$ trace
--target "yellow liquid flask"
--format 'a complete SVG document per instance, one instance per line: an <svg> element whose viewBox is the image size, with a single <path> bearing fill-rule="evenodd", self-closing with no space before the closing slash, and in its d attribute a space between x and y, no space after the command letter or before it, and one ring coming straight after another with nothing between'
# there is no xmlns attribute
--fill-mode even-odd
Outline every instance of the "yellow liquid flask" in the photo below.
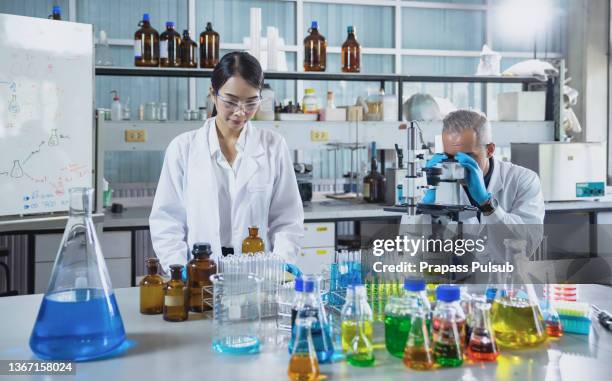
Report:
<svg viewBox="0 0 612 381"><path fill-rule="evenodd" d="M533 284L526 284L520 275L520 267L506 277L505 283L493 303L491 315L493 332L498 345L503 348L524 348L538 345L547 340L547 334L543 316ZM507 260L514 260L518 267L521 261L516 259L519 256L525 256L526 242L521 240L504 239Z"/></svg>
<svg viewBox="0 0 612 381"><path fill-rule="evenodd" d="M265 246L263 240L259 237L258 232L258 227L254 226L248 228L250 234L244 240L242 244L242 254L250 254L257 253L265 251Z"/></svg>
<svg viewBox="0 0 612 381"><path fill-rule="evenodd" d="M342 321L341 326L342 347L348 363L354 366L365 367L369 367L374 365L375 359L373 348L373 313L367 301L366 290L363 285L349 285L346 294L346 302L342 309L341 316Z"/></svg>
<svg viewBox="0 0 612 381"><path fill-rule="evenodd" d="M312 337L312 333L311 329L314 318L308 318L298 317L295 323L295 331L296 335L292 349L288 369L288 375L290 380L295 381L316 381L319 377L320 372L319 365Z"/></svg>
<svg viewBox="0 0 612 381"><path fill-rule="evenodd" d="M83 361L109 355L121 346L126 337L121 317L92 219L93 201L93 188L72 188L69 192L70 207L68 220L56 259L48 288L44 295L30 339L30 348L40 358L45 359Z"/></svg>

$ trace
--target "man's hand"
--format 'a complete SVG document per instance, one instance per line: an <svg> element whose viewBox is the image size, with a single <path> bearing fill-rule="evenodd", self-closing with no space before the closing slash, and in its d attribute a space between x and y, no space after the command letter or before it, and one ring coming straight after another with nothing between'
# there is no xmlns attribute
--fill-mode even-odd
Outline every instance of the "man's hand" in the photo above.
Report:
<svg viewBox="0 0 612 381"><path fill-rule="evenodd" d="M487 192L482 171L474 159L465 153L460 152L455 155L455 159L466 169L466 181L469 192L473 199L480 205L482 205L491 198L491 194Z"/></svg>

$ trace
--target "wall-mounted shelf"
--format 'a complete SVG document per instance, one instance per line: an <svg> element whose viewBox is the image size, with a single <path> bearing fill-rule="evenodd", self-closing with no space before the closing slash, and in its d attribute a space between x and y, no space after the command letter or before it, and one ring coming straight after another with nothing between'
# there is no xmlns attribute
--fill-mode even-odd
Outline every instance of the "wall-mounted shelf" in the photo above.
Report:
<svg viewBox="0 0 612 381"><path fill-rule="evenodd" d="M289 80L353 81L376 82L424 82L447 83L515 83L519 84L540 83L544 82L534 77L504 76L429 76L386 74L352 73L312 72L286 72L268 71L264 73L266 79ZM97 66L95 70L96 75L105 76L132 76L165 77L206 78L210 78L212 74L212 69L155 68L125 67Z"/></svg>

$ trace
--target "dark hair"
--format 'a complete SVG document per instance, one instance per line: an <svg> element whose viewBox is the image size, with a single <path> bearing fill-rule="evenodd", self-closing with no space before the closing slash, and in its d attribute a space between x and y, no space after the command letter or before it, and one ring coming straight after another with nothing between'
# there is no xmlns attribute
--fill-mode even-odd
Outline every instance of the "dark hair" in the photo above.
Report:
<svg viewBox="0 0 612 381"><path fill-rule="evenodd" d="M211 87L216 94L231 77L238 75L244 79L248 83L260 91L263 87L264 78L263 71L257 59L253 56L246 52L235 51L226 54L222 57L219 63L214 67L211 78ZM213 108L212 116L216 116L216 108Z"/></svg>

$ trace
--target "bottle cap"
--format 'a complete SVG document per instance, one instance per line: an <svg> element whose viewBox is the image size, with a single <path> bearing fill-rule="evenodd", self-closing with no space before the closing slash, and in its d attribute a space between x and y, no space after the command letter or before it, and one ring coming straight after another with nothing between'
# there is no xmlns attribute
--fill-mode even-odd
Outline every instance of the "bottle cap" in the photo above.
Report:
<svg viewBox="0 0 612 381"><path fill-rule="evenodd" d="M305 94L315 94L315 89L313 88L306 88L305 90Z"/></svg>
<svg viewBox="0 0 612 381"><path fill-rule="evenodd" d="M355 29L354 26L348 26L347 28L347 32L350 33L355 33Z"/></svg>
<svg viewBox="0 0 612 381"><path fill-rule="evenodd" d="M213 30L212 25L212 23L211 22L207 22L206 26L206 30L208 31L212 31Z"/></svg>
<svg viewBox="0 0 612 381"><path fill-rule="evenodd" d="M52 7L52 13L57 14L57 13L61 13L61 7L56 5Z"/></svg>
<svg viewBox="0 0 612 381"><path fill-rule="evenodd" d="M189 30L183 30L183 36L189 36Z"/></svg>
<svg viewBox="0 0 612 381"><path fill-rule="evenodd" d="M211 245L208 243L204 242L200 242L198 243L194 243L192 251L193 256L196 257L203 256L207 258L209 258L212 254Z"/></svg>
<svg viewBox="0 0 612 381"><path fill-rule="evenodd" d="M436 299L442 301L447 302L451 302L460 300L460 291L459 287L452 285L439 285L436 290Z"/></svg>
<svg viewBox="0 0 612 381"><path fill-rule="evenodd" d="M318 29L318 22L316 21L312 21L311 24L311 28L314 29Z"/></svg>
<svg viewBox="0 0 612 381"><path fill-rule="evenodd" d="M404 289L408 291L414 291L416 292L425 290L425 284L424 279L420 278L411 278L407 277L404 281Z"/></svg>
<svg viewBox="0 0 612 381"><path fill-rule="evenodd" d="M148 13L144 13L143 16L143 21L150 21L150 18Z"/></svg>
<svg viewBox="0 0 612 381"><path fill-rule="evenodd" d="M304 288L304 283L303 278L299 277L298 276L295 280L295 291L297 291L302 292Z"/></svg>
<svg viewBox="0 0 612 381"><path fill-rule="evenodd" d="M306 292L313 292L315 283L314 280L308 279L304 281L304 287L303 291Z"/></svg>
<svg viewBox="0 0 612 381"><path fill-rule="evenodd" d="M171 267L170 268L171 272L182 271L183 267L183 265L177 264L173 264L169 266Z"/></svg>
<svg viewBox="0 0 612 381"><path fill-rule="evenodd" d="M174 22L170 21L167 21L166 24L166 28L174 28L175 25Z"/></svg>

